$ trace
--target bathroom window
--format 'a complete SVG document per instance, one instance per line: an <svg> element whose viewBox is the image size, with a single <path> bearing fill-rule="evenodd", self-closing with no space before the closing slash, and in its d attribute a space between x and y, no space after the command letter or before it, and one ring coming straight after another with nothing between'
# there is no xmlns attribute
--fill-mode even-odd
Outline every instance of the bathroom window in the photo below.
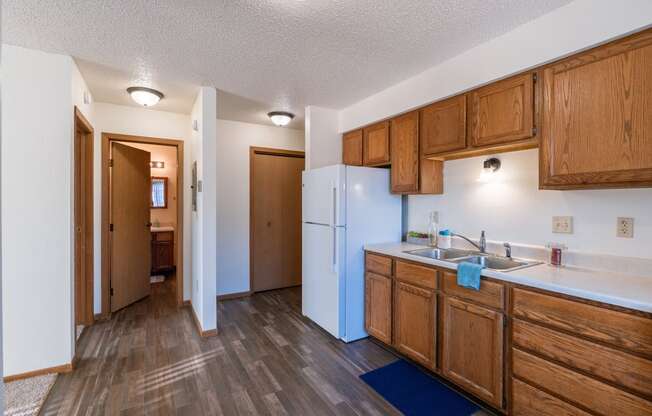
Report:
<svg viewBox="0 0 652 416"><path fill-rule="evenodd" d="M167 208L167 199L168 177L151 177L151 208Z"/></svg>

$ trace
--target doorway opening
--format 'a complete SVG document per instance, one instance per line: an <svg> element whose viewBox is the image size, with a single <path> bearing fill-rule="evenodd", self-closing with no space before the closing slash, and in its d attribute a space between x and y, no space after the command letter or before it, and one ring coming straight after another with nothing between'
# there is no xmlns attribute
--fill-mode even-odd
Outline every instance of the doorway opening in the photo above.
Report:
<svg viewBox="0 0 652 416"><path fill-rule="evenodd" d="M75 105L74 112L74 189L74 296L75 324L78 335L83 327L92 325L94 320L93 273L93 153L94 130L92 126Z"/></svg>
<svg viewBox="0 0 652 416"><path fill-rule="evenodd" d="M302 274L301 196L302 172L304 168L305 152L255 147L250 147L250 289L251 293L302 285Z"/></svg>
<svg viewBox="0 0 652 416"><path fill-rule="evenodd" d="M183 306L183 213L183 141L108 133L102 133L102 313L104 317L149 295L150 291L157 293L173 291L172 295L177 306ZM166 289L158 288L162 283Z"/></svg>

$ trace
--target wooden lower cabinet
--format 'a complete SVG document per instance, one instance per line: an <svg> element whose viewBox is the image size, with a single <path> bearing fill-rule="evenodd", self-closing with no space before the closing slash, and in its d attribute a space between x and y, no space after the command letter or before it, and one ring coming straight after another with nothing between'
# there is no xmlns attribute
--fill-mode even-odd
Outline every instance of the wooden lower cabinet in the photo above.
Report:
<svg viewBox="0 0 652 416"><path fill-rule="evenodd" d="M515 416L589 416L590 414L571 405L553 396L517 379L513 379L512 384L512 389L513 401L511 414Z"/></svg>
<svg viewBox="0 0 652 416"><path fill-rule="evenodd" d="M499 312L448 296L444 296L442 312L442 359L441 366L442 374L454 382L497 408L503 408L503 379L504 315Z"/></svg>
<svg viewBox="0 0 652 416"><path fill-rule="evenodd" d="M152 232L151 247L151 273L159 273L168 272L174 269L174 239L173 232L167 231L161 232Z"/></svg>
<svg viewBox="0 0 652 416"><path fill-rule="evenodd" d="M422 288L399 281L395 283L394 296L395 301L394 308L395 340L394 344L397 350L414 360L431 369L436 369L436 341L437 303L435 291Z"/></svg>
<svg viewBox="0 0 652 416"><path fill-rule="evenodd" d="M392 278L366 271L365 278L365 327L368 334L387 344L392 344Z"/></svg>

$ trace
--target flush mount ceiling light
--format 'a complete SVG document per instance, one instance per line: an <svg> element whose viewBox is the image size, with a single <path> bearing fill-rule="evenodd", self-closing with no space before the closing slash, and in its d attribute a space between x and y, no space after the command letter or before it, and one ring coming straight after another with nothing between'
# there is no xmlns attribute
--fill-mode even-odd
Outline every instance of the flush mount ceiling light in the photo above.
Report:
<svg viewBox="0 0 652 416"><path fill-rule="evenodd" d="M135 102L145 107L150 107L156 105L164 96L161 92L154 89L149 88L145 87L128 87L127 91Z"/></svg>
<svg viewBox="0 0 652 416"><path fill-rule="evenodd" d="M272 111L267 114L273 123L278 126L285 126L290 123L290 121L294 118L294 114L289 112L281 111Z"/></svg>

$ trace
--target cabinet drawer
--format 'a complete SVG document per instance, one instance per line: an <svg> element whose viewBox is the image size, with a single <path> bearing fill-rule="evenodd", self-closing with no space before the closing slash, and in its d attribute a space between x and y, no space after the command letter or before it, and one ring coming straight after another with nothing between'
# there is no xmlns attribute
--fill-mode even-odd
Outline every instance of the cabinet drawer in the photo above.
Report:
<svg viewBox="0 0 652 416"><path fill-rule="evenodd" d="M437 288L437 270L397 260L396 263L395 277L400 280L418 285L426 288L435 289Z"/></svg>
<svg viewBox="0 0 652 416"><path fill-rule="evenodd" d="M515 416L589 416L589 414L569 404L531 386L517 379L512 379L512 414Z"/></svg>
<svg viewBox="0 0 652 416"><path fill-rule="evenodd" d="M652 362L636 356L600 345L530 323L515 319L512 328L512 335L513 344L574 368L579 369L613 383L652 397Z"/></svg>
<svg viewBox="0 0 652 416"><path fill-rule="evenodd" d="M152 240L155 241L173 241L173 231L162 231L160 232L153 232L152 235Z"/></svg>
<svg viewBox="0 0 652 416"><path fill-rule="evenodd" d="M513 315L539 322L575 333L616 346L625 348L652 357L652 319L642 317L552 296L515 288L513 292Z"/></svg>
<svg viewBox="0 0 652 416"><path fill-rule="evenodd" d="M369 253L366 253L365 260L365 265L366 271L375 273L387 276L391 276L392 270L392 260L391 258L373 254Z"/></svg>
<svg viewBox="0 0 652 416"><path fill-rule="evenodd" d="M513 363L512 367L514 376L530 382L572 402L591 410L600 415L638 416L647 415L652 415L652 402L646 400L584 375L578 373L515 348L512 355Z"/></svg>
<svg viewBox="0 0 652 416"><path fill-rule="evenodd" d="M457 278L456 273L442 272L442 285L444 292L450 295L466 299L501 310L504 308L504 285L496 282L488 281L484 279L481 280L480 290L478 291L457 285Z"/></svg>

